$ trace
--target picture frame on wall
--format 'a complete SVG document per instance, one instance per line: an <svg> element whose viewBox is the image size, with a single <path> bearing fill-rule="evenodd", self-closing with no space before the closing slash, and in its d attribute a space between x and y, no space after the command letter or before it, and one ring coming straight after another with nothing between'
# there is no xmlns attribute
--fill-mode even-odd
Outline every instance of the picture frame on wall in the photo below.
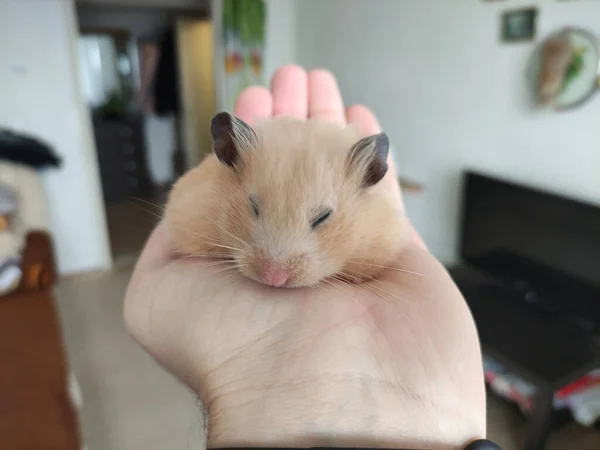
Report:
<svg viewBox="0 0 600 450"><path fill-rule="evenodd" d="M538 10L534 7L508 11L502 14L501 27L501 39L505 42L518 42L531 41L535 39Z"/></svg>

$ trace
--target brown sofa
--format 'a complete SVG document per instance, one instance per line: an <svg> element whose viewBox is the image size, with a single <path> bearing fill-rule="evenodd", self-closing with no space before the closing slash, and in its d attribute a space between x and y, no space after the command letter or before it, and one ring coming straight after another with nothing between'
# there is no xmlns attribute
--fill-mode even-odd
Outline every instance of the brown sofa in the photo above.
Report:
<svg viewBox="0 0 600 450"><path fill-rule="evenodd" d="M81 450L81 445L76 412L69 397L67 360L53 293L53 287L57 279L51 241L46 233L40 232L30 232L27 237L26 249L23 256L24 276L19 288L8 296L0 297L0 449L21 450Z"/></svg>

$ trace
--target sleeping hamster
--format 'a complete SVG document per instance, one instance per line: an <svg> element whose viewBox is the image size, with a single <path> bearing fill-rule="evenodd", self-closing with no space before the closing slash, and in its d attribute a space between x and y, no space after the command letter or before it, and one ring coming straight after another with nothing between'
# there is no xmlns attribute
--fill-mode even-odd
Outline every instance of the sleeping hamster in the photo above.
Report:
<svg viewBox="0 0 600 450"><path fill-rule="evenodd" d="M188 172L175 184L166 207L165 220L172 249L176 254L229 260L244 276L268 285L278 287L300 287L316 285L325 278L336 277L354 281L369 280L376 276L397 257L406 239L404 216L393 196L380 182L388 170L387 159L390 144L385 133L362 138L354 127L311 119L307 121L286 117L268 119L252 127L229 113L218 113L211 122L214 154L207 156L201 164Z"/></svg>

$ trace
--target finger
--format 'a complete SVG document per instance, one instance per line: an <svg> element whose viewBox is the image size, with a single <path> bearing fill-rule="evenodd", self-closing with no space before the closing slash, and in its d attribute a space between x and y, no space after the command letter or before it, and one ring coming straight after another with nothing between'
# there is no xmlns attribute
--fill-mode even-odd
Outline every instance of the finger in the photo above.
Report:
<svg viewBox="0 0 600 450"><path fill-rule="evenodd" d="M252 86L247 88L239 95L234 108L234 114L241 119L249 123L253 123L263 118L270 117L272 113L273 103L271 94L266 88L258 86Z"/></svg>
<svg viewBox="0 0 600 450"><path fill-rule="evenodd" d="M273 116L290 116L302 119L306 119L307 115L307 105L308 101L307 96L307 75L304 69L295 65L287 65L277 70L272 79L271 84L271 91L273 99Z"/></svg>
<svg viewBox="0 0 600 450"><path fill-rule="evenodd" d="M308 117L343 123L346 123L343 100L336 80L331 72L324 70L312 70L308 76Z"/></svg>
<svg viewBox="0 0 600 450"><path fill-rule="evenodd" d="M364 136L368 136L380 133L381 131L381 127L375 115L366 107L362 105L352 105L346 109L346 121L355 125Z"/></svg>

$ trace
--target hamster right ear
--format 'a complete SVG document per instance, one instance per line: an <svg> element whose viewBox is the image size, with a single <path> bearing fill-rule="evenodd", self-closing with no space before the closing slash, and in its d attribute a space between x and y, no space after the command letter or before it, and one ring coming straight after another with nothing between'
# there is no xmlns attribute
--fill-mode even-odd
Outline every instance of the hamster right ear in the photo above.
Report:
<svg viewBox="0 0 600 450"><path fill-rule="evenodd" d="M363 187L368 187L376 184L384 177L388 170L387 158L389 151L389 138L384 132L371 136L362 139L355 144L351 150L349 156L349 165L352 170L358 170L363 179L362 184Z"/></svg>
<svg viewBox="0 0 600 450"><path fill-rule="evenodd" d="M258 141L255 132L250 126L240 119L226 112L222 112L215 115L212 120L210 129L213 141L213 150L218 159L223 163L234 168L239 161L241 153L252 150L256 146Z"/></svg>

